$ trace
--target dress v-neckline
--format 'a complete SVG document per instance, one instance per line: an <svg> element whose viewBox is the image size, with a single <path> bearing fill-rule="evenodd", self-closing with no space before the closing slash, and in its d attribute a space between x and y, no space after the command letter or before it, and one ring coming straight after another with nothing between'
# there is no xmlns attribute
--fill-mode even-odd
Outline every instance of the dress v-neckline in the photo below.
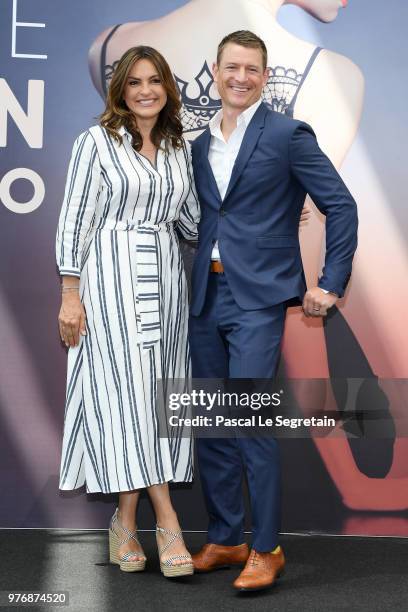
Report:
<svg viewBox="0 0 408 612"><path fill-rule="evenodd" d="M147 160L152 167L155 171L157 174L158 170L157 168L158 156L159 148L157 148L156 151L154 163L146 156L141 153L142 152L136 151L135 151L137 155L141 156L142 157Z"/></svg>

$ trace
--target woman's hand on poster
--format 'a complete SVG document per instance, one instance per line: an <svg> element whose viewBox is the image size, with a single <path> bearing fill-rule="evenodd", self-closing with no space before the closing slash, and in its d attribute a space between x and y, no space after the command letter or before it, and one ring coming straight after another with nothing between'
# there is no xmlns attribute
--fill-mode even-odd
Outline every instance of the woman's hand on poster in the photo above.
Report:
<svg viewBox="0 0 408 612"><path fill-rule="evenodd" d="M80 300L79 293L78 291L73 290L62 294L62 302L58 318L59 329L62 342L68 347L76 347L79 343L80 335L86 335L86 316L84 307Z"/></svg>
<svg viewBox="0 0 408 612"><path fill-rule="evenodd" d="M319 287L314 287L306 292L303 302L302 308L306 317L323 317L327 315L327 311L337 302L338 296L332 293L326 293Z"/></svg>

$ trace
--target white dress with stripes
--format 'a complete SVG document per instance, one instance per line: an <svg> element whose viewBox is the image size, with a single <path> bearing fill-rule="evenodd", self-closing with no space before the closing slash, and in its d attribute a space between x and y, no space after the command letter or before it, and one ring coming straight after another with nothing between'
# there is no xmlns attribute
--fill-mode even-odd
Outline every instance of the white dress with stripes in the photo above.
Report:
<svg viewBox="0 0 408 612"><path fill-rule="evenodd" d="M185 142L182 149L165 148L158 151L155 166L132 148L130 135L122 128L123 145L118 145L101 126L94 126L78 137L74 144L58 228L56 246L59 274L80 277L80 295L86 311L88 333L80 339L79 346L69 349L64 430L60 475L60 489L71 490L86 484L87 492L113 492L133 490L169 481L192 481L192 437L182 437L182 431L175 427L163 433L163 419L159 419L157 402L158 382L190 377L190 358L187 338L188 326L188 301L186 281L175 226L186 239L196 240L199 208L193 184L189 145Z"/></svg>

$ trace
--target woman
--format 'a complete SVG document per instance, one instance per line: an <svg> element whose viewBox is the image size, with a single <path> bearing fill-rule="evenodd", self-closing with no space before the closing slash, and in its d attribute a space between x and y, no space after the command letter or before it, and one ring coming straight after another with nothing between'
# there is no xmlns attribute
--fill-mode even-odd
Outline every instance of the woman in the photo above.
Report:
<svg viewBox="0 0 408 612"><path fill-rule="evenodd" d="M173 67L183 98L182 117L186 134L190 139L199 134L220 106L209 69L214 59L216 46L226 32L250 28L266 42L271 73L263 97L274 109L309 123L315 130L320 146L336 167L340 167L356 135L361 116L364 93L364 78L359 68L347 57L326 49L320 49L287 31L277 20L282 5L296 5L320 21L331 23L348 4L347 0L191 0L178 9L156 20L121 24L102 32L93 44L89 54L91 75L95 86L102 96L117 59L130 40L144 40L161 48ZM395 231L394 220L381 188L368 187L373 177L362 169L360 182L364 187L363 197L358 197L361 239L353 267L353 279L346 298L340 306L344 320L336 313L337 323L353 341L356 352L353 364L358 363L358 369L346 363L341 373L330 369L322 319L305 320L300 309L292 309L286 321L283 349L287 374L292 378L320 379L354 377L407 378L406 348L401 339L406 289L401 287L400 279L406 276L405 253ZM404 432L397 436L401 400L399 388L386 387L382 382L397 429L391 466L385 466L381 477L366 475L357 463L345 435L333 440L316 438L314 442L346 506L358 510L399 510L408 508L408 444ZM324 225L317 211L301 235L302 254L308 284L316 285L316 275L321 266ZM306 413L315 409L318 401L327 410L336 410L337 402L329 384L316 384L316 394L312 397L310 384L308 397L300 393L299 406ZM188 31L193 44L186 58L185 46L174 44L179 31ZM378 249L373 237L373 215L382 232L383 249ZM393 261L393 277L384 270L384 251ZM328 351L341 354L337 335ZM382 403L382 391L378 388L376 403ZM375 304L367 317L367 304ZM329 320L326 329L329 334L333 321ZM379 346L388 346L387 351L379 350ZM299 354L307 355L307 359L298 359Z"/></svg>
<svg viewBox="0 0 408 612"><path fill-rule="evenodd" d="M61 338L68 348L68 378L60 482L60 489L75 489L86 483L87 492L119 493L119 504L109 527L110 559L126 572L144 570L146 558L136 535L136 511L140 490L146 488L155 511L161 570L167 577L193 574L193 565L183 541L177 517L170 500L168 481L192 481L192 440L179 429L166 432L158 410L158 381L189 378L190 368L187 335L188 314L186 282L175 228L187 239L195 239L199 208L193 188L189 149L182 136L179 95L168 64L160 53L150 47L140 46L129 49L120 60L111 82L105 110L98 124L79 136L74 145L57 234L57 260L62 280L62 302L59 318Z"/></svg>

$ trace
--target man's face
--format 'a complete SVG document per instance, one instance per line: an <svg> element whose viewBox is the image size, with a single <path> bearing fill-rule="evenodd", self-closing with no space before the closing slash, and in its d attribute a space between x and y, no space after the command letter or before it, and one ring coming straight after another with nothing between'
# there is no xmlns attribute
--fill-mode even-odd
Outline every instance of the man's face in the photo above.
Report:
<svg viewBox="0 0 408 612"><path fill-rule="evenodd" d="M269 74L269 69L263 70L262 51L255 48L247 48L234 43L228 43L224 48L221 56L219 65L213 64L213 74L216 85L224 107L242 112L253 104L260 98L263 88L266 84Z"/></svg>

